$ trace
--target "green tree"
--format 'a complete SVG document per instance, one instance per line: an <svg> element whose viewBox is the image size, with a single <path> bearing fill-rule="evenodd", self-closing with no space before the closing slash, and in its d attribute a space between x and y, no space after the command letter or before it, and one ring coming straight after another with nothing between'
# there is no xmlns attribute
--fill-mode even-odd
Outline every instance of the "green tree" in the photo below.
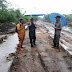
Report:
<svg viewBox="0 0 72 72"><path fill-rule="evenodd" d="M20 12L20 9L15 9L17 10L12 9L8 9L8 4L6 0L0 0L0 23L11 22L16 22L20 19L19 18L23 17L25 22L30 20L30 17L25 17L24 15L26 12L23 14Z"/></svg>
<svg viewBox="0 0 72 72"><path fill-rule="evenodd" d="M31 17L36 21L38 20L38 16L33 16L35 17Z"/></svg>
<svg viewBox="0 0 72 72"><path fill-rule="evenodd" d="M7 10L7 1L5 0L0 0L0 10L4 11Z"/></svg>
<svg viewBox="0 0 72 72"><path fill-rule="evenodd" d="M67 15L63 14L66 18L68 21L72 21L72 14Z"/></svg>
<svg viewBox="0 0 72 72"><path fill-rule="evenodd" d="M43 19L45 20L49 20L49 14L45 15L44 15Z"/></svg>

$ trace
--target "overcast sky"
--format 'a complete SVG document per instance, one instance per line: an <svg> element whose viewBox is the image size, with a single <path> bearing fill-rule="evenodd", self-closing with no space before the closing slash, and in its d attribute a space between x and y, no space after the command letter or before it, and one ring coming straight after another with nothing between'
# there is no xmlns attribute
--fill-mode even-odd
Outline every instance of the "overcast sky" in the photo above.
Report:
<svg viewBox="0 0 72 72"><path fill-rule="evenodd" d="M54 12L60 13L63 14L71 14L72 12L72 0L8 0L6 1L11 2L12 6L13 8L14 6L14 9L20 8L21 10L23 7L22 14L25 10L26 12L26 14L48 14Z"/></svg>

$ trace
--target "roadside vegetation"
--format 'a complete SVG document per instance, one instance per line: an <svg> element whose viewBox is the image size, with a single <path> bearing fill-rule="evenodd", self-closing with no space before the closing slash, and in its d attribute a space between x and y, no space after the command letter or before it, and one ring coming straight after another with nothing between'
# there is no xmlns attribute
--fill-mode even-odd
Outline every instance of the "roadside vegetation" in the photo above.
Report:
<svg viewBox="0 0 72 72"><path fill-rule="evenodd" d="M69 15L63 14L66 18L68 22L72 22L72 14L67 14ZM50 21L49 16L49 14L45 15L44 14L43 20Z"/></svg>
<svg viewBox="0 0 72 72"><path fill-rule="evenodd" d="M15 9L17 10L12 9L8 9L8 7L11 5L5 0L0 0L0 23L6 23L13 22L17 22L21 16L22 17L23 17L25 22L30 20L30 17L25 17L24 14L21 13L20 9Z"/></svg>
<svg viewBox="0 0 72 72"><path fill-rule="evenodd" d="M18 21L20 17L24 18L24 22L30 21L30 18L32 17L27 17L23 15L26 13L25 11L23 14L22 14L20 10L21 9L15 9L17 10L13 9L10 9L9 7L10 5L11 4L6 1L8 0L0 0L0 23L5 23L18 22ZM36 22L39 18L39 20L43 20L50 21L49 18L49 14L46 14L46 16L45 14L43 18L37 17L33 17ZM72 14L66 15L67 14L63 14L66 18L68 21L68 22L72 22ZM8 10L8 8L9 8L9 9Z"/></svg>

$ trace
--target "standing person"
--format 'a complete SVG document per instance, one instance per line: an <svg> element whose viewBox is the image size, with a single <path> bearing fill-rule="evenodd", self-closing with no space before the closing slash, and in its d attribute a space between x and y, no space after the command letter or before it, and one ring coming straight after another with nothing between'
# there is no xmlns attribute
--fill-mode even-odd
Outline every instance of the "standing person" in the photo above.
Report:
<svg viewBox="0 0 72 72"><path fill-rule="evenodd" d="M36 42L36 32L35 34L36 25L34 24L34 20L35 19L31 18L31 23L29 25L29 35L31 46L32 48L34 44L35 45L36 45L35 40Z"/></svg>
<svg viewBox="0 0 72 72"><path fill-rule="evenodd" d="M53 43L54 41L54 47L58 49L59 49L59 43L60 35L62 28L62 23L60 21L60 16L56 16L56 23L54 29L55 29L55 33Z"/></svg>
<svg viewBox="0 0 72 72"><path fill-rule="evenodd" d="M22 45L25 37L25 26L22 24L24 23L23 18L20 18L19 20L19 24L17 24L17 27L16 25L18 33L19 43L20 50L24 50L23 49Z"/></svg>

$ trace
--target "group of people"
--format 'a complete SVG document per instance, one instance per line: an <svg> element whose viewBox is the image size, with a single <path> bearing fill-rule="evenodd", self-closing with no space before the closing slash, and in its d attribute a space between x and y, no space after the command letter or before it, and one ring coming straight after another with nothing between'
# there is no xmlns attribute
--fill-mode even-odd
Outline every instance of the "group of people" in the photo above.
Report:
<svg viewBox="0 0 72 72"><path fill-rule="evenodd" d="M54 43L53 48L59 49L59 43L60 35L62 28L62 23L60 21L60 16L56 16L56 21L55 28L54 26L55 32L53 42ZM23 25L24 21L23 22L23 18L20 18L19 20L19 24L17 24L16 28L17 26L17 30L19 41L19 46L20 50L23 50L22 43L23 45L23 41L25 37L25 25ZM31 46L32 48L35 44L36 46L36 35L35 31L37 26L36 25L34 22L34 19L32 17L29 24L28 23L29 31L29 37Z"/></svg>
<svg viewBox="0 0 72 72"><path fill-rule="evenodd" d="M21 19L20 17L19 22L16 27L16 31L18 34L19 42L19 46L20 50L24 50L23 49L22 45L25 37L25 25L23 25L24 21L22 17ZM36 28L36 24L34 23L34 19L32 18L31 17L30 22L28 25L29 29L29 37L31 46L32 48L35 44L36 46L36 33L35 32Z"/></svg>

